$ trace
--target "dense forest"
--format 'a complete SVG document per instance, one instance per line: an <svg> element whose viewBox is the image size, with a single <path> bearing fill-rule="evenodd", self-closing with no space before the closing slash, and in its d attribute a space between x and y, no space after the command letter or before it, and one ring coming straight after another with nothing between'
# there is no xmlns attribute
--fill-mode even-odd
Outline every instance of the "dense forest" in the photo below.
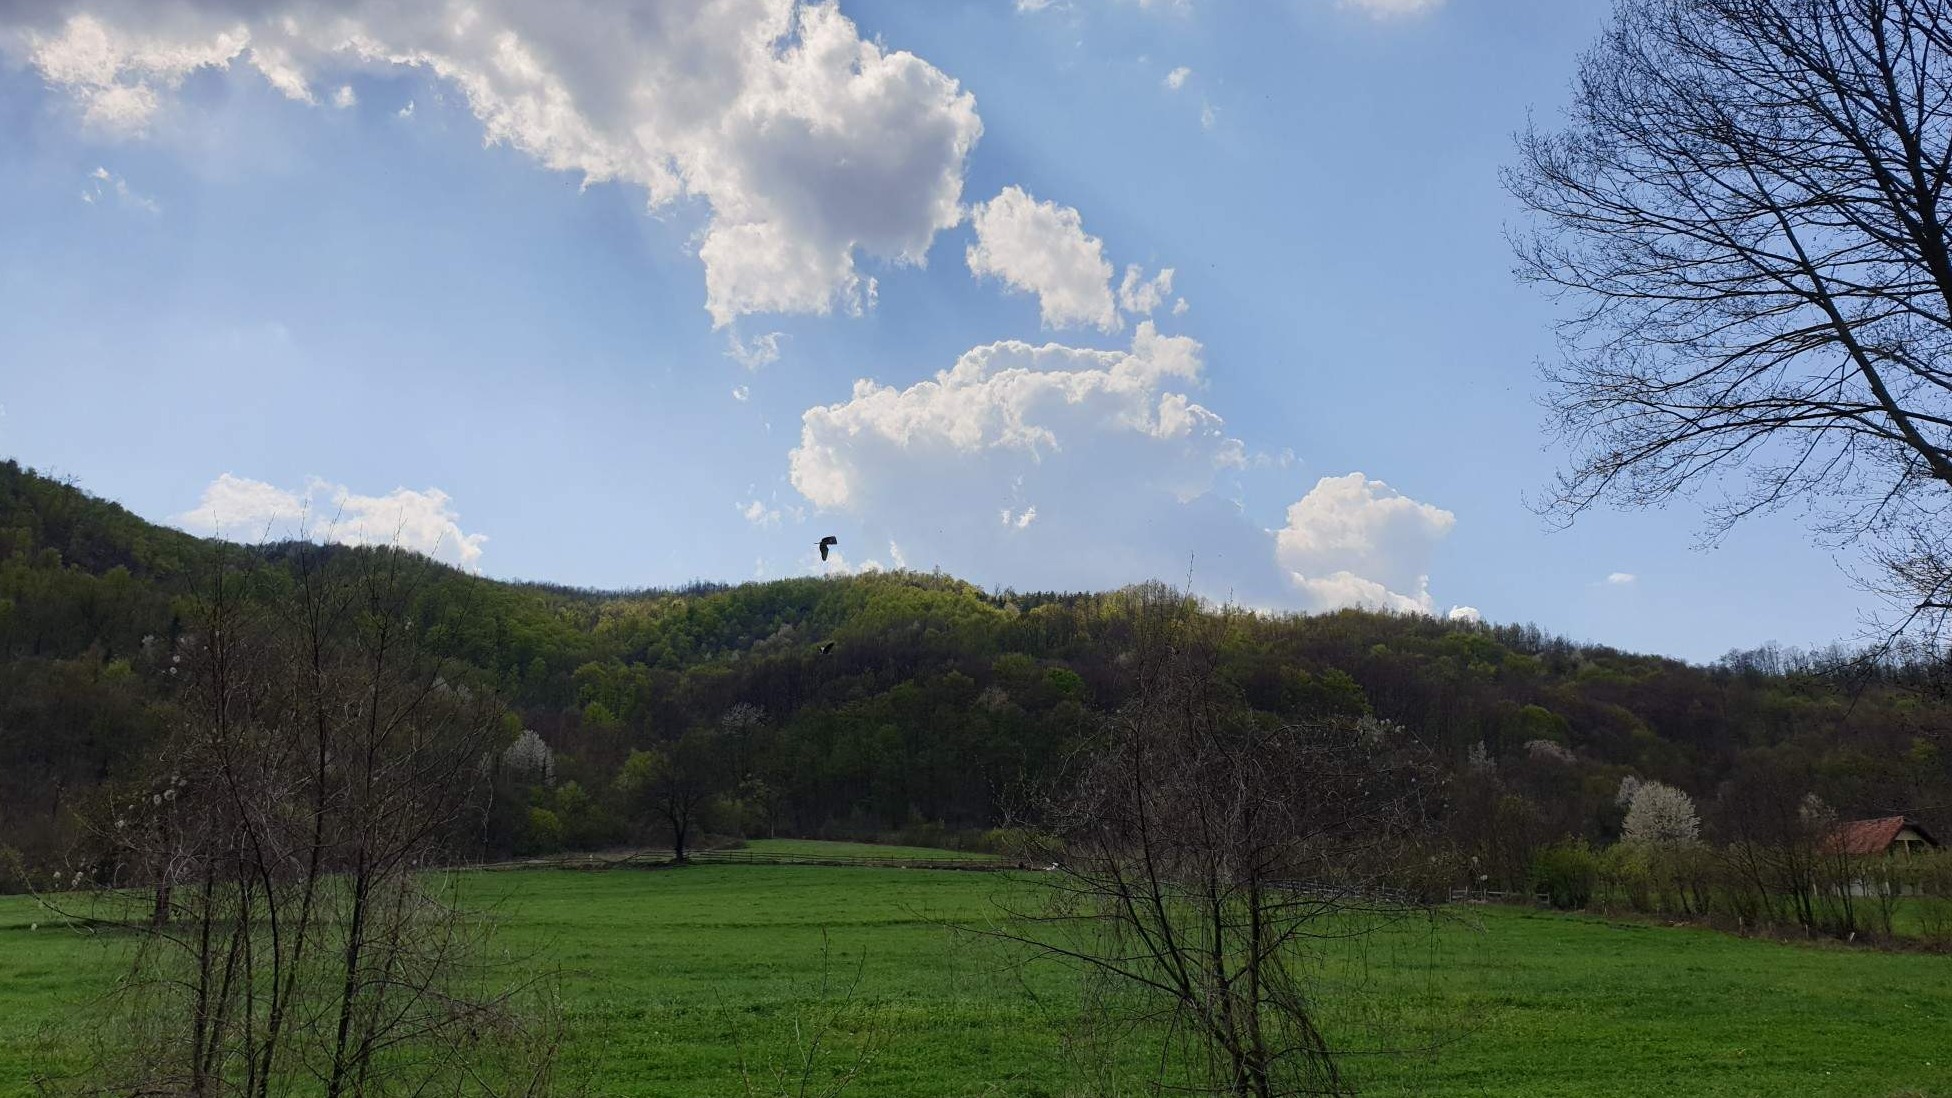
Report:
<svg viewBox="0 0 1952 1098"><path fill-rule="evenodd" d="M451 666L450 678L505 705L503 748L482 760L492 790L475 840L480 857L740 833L975 842L1007 823L1014 796L1050 772L1095 717L1121 701L1121 662L1131 645L1130 593L989 593L947 576L901 572L613 593L494 581L418 560L411 625ZM1665 783L1693 794L1710 835L1762 795L1817 796L1846 818L1904 814L1952 833L1952 713L1920 668L1869 665L1842 652L1742 651L1706 667L1571 642L1531 625L1495 625L1366 612L1269 616L1206 608L1220 634L1224 682L1243 705L1277 718L1343 715L1398 724L1444 759L1446 834L1498 884L1521 887L1539 851L1569 838L1608 843L1622 828L1624 778ZM17 885L68 851L104 790L145 782L152 748L179 718L178 648L193 639L202 599L219 569L249 568L275 581L301 552L355 558L369 549L224 545L149 523L74 486L0 463L0 885Z"/></svg>

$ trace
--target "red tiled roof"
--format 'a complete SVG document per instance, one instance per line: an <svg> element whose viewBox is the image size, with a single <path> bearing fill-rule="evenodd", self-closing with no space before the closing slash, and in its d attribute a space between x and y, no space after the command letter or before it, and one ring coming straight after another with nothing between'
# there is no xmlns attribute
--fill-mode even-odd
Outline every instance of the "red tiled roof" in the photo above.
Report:
<svg viewBox="0 0 1952 1098"><path fill-rule="evenodd" d="M1905 816L1892 816L1883 818L1846 822L1841 824L1833 831L1826 844L1832 851L1848 855L1876 856L1886 853L1899 834L1908 824Z"/></svg>

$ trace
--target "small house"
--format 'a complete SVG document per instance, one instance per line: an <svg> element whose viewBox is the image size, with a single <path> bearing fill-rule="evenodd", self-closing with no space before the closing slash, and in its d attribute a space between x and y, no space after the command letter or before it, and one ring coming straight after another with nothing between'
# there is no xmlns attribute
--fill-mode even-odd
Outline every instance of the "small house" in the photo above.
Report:
<svg viewBox="0 0 1952 1098"><path fill-rule="evenodd" d="M1873 857L1919 853L1938 848L1940 844L1920 825L1903 816L1844 822L1832 832L1826 845L1830 852L1850 856Z"/></svg>

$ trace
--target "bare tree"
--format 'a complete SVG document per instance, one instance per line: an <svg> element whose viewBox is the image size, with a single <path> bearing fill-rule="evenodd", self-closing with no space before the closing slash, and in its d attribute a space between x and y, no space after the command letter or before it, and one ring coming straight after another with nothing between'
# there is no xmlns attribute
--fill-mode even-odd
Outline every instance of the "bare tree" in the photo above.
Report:
<svg viewBox="0 0 1952 1098"><path fill-rule="evenodd" d="M1945 201L1952 178L1952 4L1944 0L1618 0L1612 25L1582 62L1566 128L1523 133L1506 185L1536 219L1515 241L1521 274L1576 306L1563 328L1567 362L1548 372L1557 427L1578 451L1548 505L1567 518L1602 498L1642 506L1719 482L1729 493L1710 508L1712 533L1760 510L1795 501L1815 507L1826 541L1877 535L1870 554L1913 622L1940 628L1952 603L1952 568L1940 522L1952 482L1952 238Z"/></svg>
<svg viewBox="0 0 1952 1098"><path fill-rule="evenodd" d="M1141 596L1135 610L1137 638L1128 666L1134 688L1131 702L1113 714L1045 805L1030 853L1049 868L1050 908L1019 912L1019 928L994 931L1081 966L1107 994L1088 1010L1096 1031L1154 1036L1161 1042L1155 1086L1256 1098L1349 1092L1330 1018L1346 1019L1327 971L1331 951L1420 911L1427 860L1416 857L1430 772L1392 726L1372 721L1281 722L1247 710L1235 700L1217 670L1217 646L1179 598Z"/></svg>
<svg viewBox="0 0 1952 1098"><path fill-rule="evenodd" d="M219 565L177 665L186 680L182 719L156 764L152 792L118 805L105 825L124 870L151 885L148 920L118 998L128 1028L110 1034L119 1055L103 1061L98 1092L232 1095L538 1094L548 1090L554 1038L525 1026L511 990L495 991L484 958L486 924L461 908L440 864L462 837L473 789L500 745L501 714L492 700L442 676L442 662L424 648L413 610L428 564L400 550L333 551L304 547L293 550L289 571Z"/></svg>

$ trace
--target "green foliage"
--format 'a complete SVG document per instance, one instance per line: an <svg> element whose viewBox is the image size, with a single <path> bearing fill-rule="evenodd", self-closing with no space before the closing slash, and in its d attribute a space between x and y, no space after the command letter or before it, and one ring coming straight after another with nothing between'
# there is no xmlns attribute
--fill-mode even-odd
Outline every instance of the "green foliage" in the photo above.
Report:
<svg viewBox="0 0 1952 1098"><path fill-rule="evenodd" d="M1564 745L1570 744L1570 727L1566 719L1537 704L1528 704L1518 710L1503 736L1504 742L1523 743L1541 739Z"/></svg>
<svg viewBox="0 0 1952 1098"><path fill-rule="evenodd" d="M1557 905L1562 906L1584 906L1598 896L1609 898L1616 903L1623 903L1636 912L1652 911L1657 905L1657 885L1652 859L1655 852L1646 844L1621 842L1605 849L1598 855L1596 879L1587 890L1586 901L1578 905Z"/></svg>
<svg viewBox="0 0 1952 1098"><path fill-rule="evenodd" d="M528 842L530 807L555 813L567 848L623 841L631 812L616 778L634 751L669 751L691 729L714 727L737 704L764 710L764 722L742 733L711 793L727 797L711 826L748 834L879 836L909 830L973 834L1004 823L1011 799L1042 781L1091 728L1091 713L1123 702L1133 593L986 592L948 577L902 572L610 594L489 580L423 561L413 613L416 629L470 681L509 704L513 731L532 728L553 751L558 784L551 790L503 778L482 851L501 856ZM1610 793L1629 772L1691 792L1712 829L1714 790L1763 755L1848 815L1952 804L1952 716L1898 671L1866 684L1780 652L1735 655L1713 669L1574 643L1529 626L1491 626L1346 610L1315 616L1226 613L1221 669L1231 697L1271 720L1366 715L1401 724L1457 767L1447 800L1451 832L1493 888L1524 889L1537 849L1568 837L1603 845L1617 837L1622 816ZM139 775L145 751L171 719L178 685L169 675L173 646L194 620L197 591L221 552L247 558L263 591L288 583L294 546L228 547L155 526L72 487L0 462L0 841L43 863L74 838L73 809L104 783ZM1563 758L1533 758L1526 743L1560 744ZM1925 816L1927 826L1952 834L1952 818ZM329 548L327 558L354 560L363 550ZM572 808L555 802L573 787L584 800Z"/></svg>
<svg viewBox="0 0 1952 1098"><path fill-rule="evenodd" d="M562 849L565 836L565 827L554 811L540 807L530 807L527 813L526 824L516 843L516 853L527 855L551 853Z"/></svg>
<svg viewBox="0 0 1952 1098"><path fill-rule="evenodd" d="M1535 893L1543 894L1554 907L1564 910L1583 908L1591 903L1600 875L1600 862L1584 839L1552 844L1537 853L1532 864L1530 886Z"/></svg>

